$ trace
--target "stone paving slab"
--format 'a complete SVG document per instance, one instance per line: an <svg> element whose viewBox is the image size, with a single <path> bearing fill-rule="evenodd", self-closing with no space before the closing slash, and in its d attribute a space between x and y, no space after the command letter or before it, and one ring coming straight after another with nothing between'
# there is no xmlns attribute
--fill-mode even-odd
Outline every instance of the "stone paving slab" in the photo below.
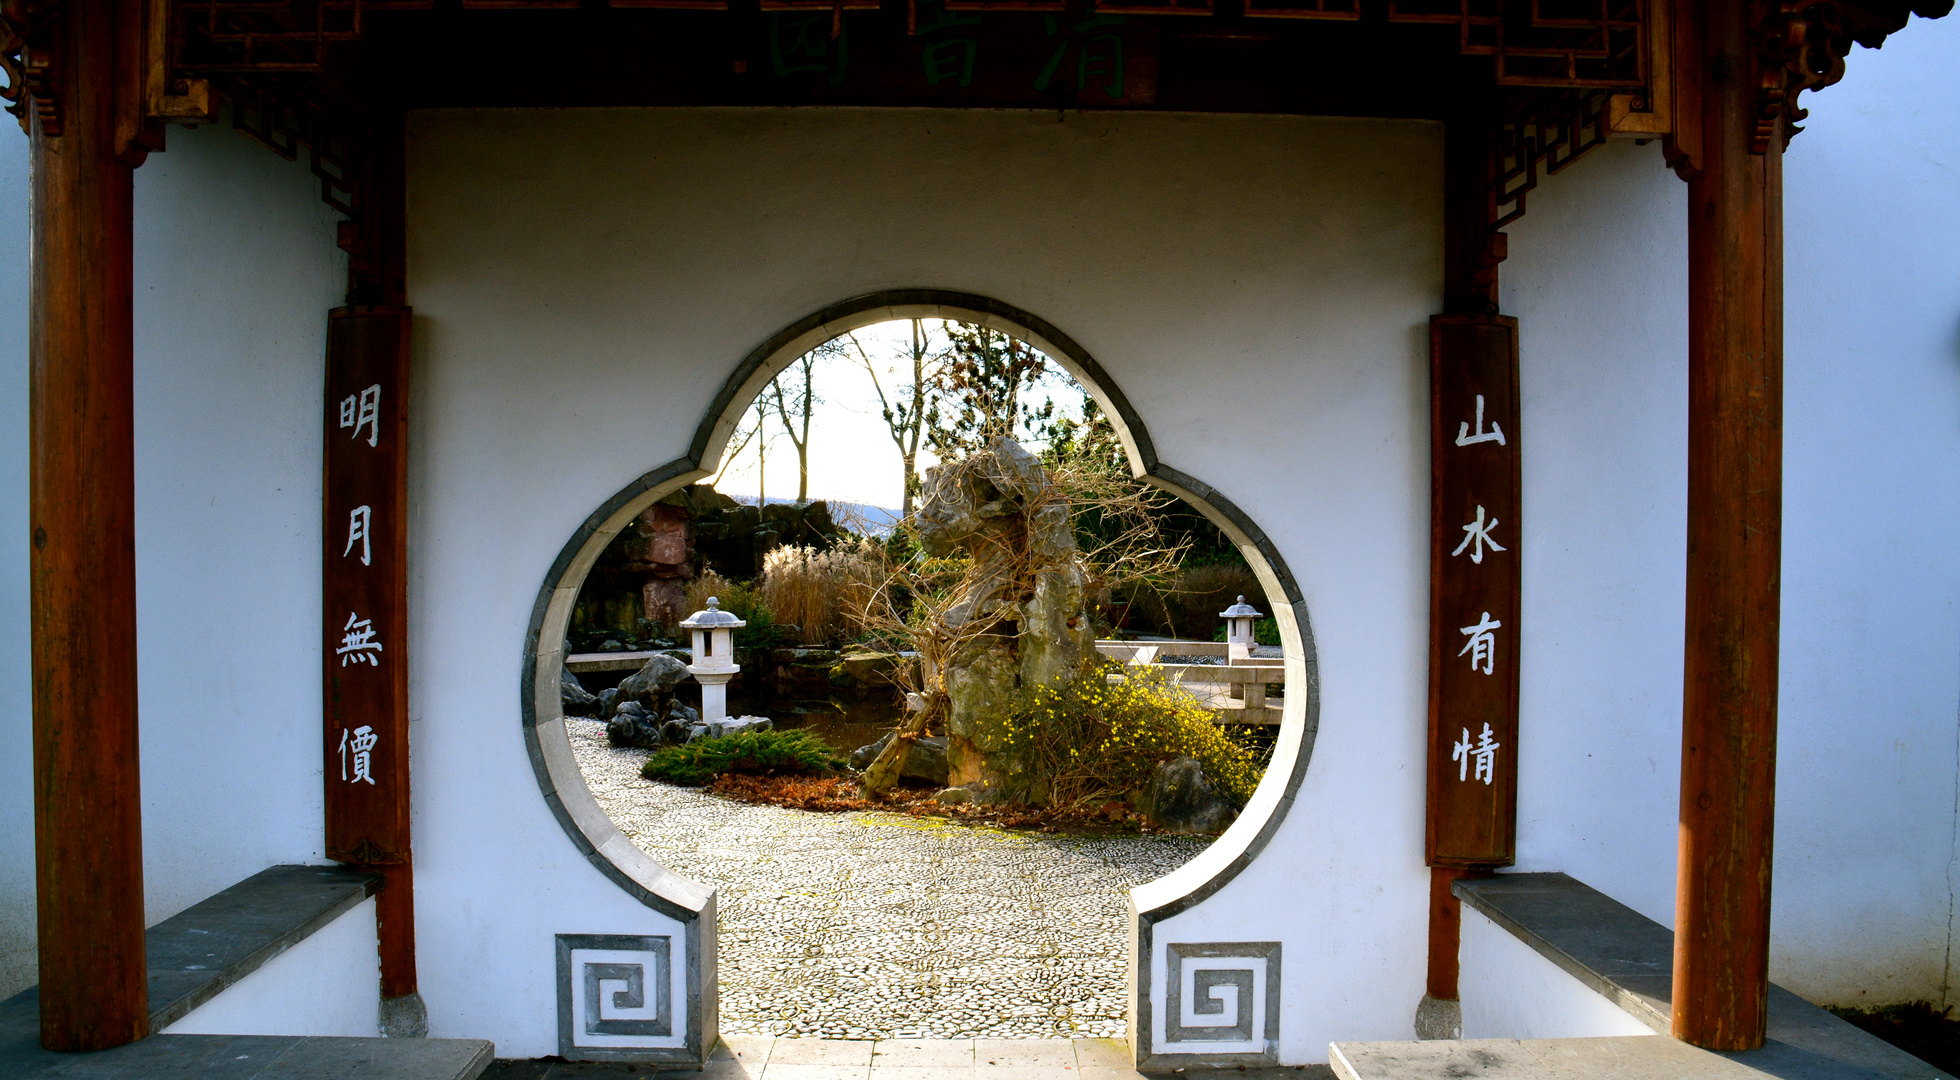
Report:
<svg viewBox="0 0 1960 1080"><path fill-rule="evenodd" d="M1210 1070L1145 1074L1130 1068L1128 1044L1116 1039L1029 1040L828 1040L736 1036L725 1038L701 1072L668 1070L661 1074L670 1080L693 1076L709 1080L804 1080L817 1076L842 1080L1192 1080L1205 1073L1233 1080L1335 1080L1327 1066ZM655 1066L537 1061L496 1061L484 1080L618 1080L655 1074Z"/></svg>
<svg viewBox="0 0 1960 1080"><path fill-rule="evenodd" d="M966 1038L1120 1037L1127 1028L1128 889L1172 871L1208 845L1211 838L1167 836L1068 837L1030 834L887 813L818 813L739 803L642 779L637 773L648 752L610 748L600 722L567 717L566 725L579 766L600 806L627 836L662 864L719 889L720 1024L723 1035L792 1035L838 1040ZM814 1074L777 1080L834 1080Z"/></svg>

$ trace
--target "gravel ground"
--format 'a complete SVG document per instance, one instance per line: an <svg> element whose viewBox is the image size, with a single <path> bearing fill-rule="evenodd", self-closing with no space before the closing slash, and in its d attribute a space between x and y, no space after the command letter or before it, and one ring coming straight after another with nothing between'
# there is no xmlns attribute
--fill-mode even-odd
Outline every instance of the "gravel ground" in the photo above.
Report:
<svg viewBox="0 0 1960 1080"><path fill-rule="evenodd" d="M610 748L600 722L568 717L573 750L598 803L629 838L674 870L719 888L721 1029L724 1033L846 1038L941 1038L1122 1037L1125 1032L1129 888L1175 869L1209 844L1208 838L1040 836L876 812L819 813L739 803L644 780L637 773L648 752Z"/></svg>

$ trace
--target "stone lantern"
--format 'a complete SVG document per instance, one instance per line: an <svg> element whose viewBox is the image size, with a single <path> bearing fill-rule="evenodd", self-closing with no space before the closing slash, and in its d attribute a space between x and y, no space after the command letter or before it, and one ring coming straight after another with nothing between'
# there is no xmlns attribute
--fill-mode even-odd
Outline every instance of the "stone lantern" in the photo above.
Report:
<svg viewBox="0 0 1960 1080"><path fill-rule="evenodd" d="M719 609L719 598L709 597L707 610L696 612L679 625L693 633L692 663L687 669L702 686L702 720L710 724L726 720L726 685L741 668L734 661L733 631L746 625L745 621Z"/></svg>
<svg viewBox="0 0 1960 1080"><path fill-rule="evenodd" d="M1241 594L1234 605L1219 613L1227 622L1228 663L1249 659L1255 640L1254 624L1263 614L1245 602L1245 597Z"/></svg>

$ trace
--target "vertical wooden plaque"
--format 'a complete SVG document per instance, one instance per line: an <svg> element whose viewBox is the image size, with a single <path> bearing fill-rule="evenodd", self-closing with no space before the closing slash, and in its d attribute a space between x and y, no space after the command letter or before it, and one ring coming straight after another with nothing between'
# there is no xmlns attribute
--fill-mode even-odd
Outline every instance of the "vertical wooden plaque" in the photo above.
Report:
<svg viewBox="0 0 1960 1080"><path fill-rule="evenodd" d="M1515 861L1516 755L1519 678L1521 487L1518 414L1517 321L1506 316L1438 316L1431 319L1432 453L1432 533L1426 857L1429 866L1472 869L1511 865Z"/></svg>
<svg viewBox="0 0 1960 1080"><path fill-rule="evenodd" d="M410 311L401 307L338 308L330 314L326 384L323 591L326 852L330 859L373 866L407 864L410 852L406 642L406 412Z"/></svg>

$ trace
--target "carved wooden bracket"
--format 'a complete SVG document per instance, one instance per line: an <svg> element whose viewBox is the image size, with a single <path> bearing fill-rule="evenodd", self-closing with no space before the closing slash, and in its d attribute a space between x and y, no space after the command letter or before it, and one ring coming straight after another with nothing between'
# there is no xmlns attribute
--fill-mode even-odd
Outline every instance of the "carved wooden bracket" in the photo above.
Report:
<svg viewBox="0 0 1960 1080"><path fill-rule="evenodd" d="M1783 146L1802 128L1795 122L1804 119L1808 112L1797 104L1798 95L1805 90L1819 90L1840 81L1845 71L1845 57L1854 42L1835 3L1780 0L1767 6L1758 24L1758 97L1756 129L1752 144L1753 153L1767 153L1781 126Z"/></svg>
<svg viewBox="0 0 1960 1080"><path fill-rule="evenodd" d="M0 99L7 101L6 110L18 119L24 132L30 130L30 113L39 120L45 134L55 136L61 133L61 118L55 92L58 76L52 51L45 37L49 4L31 4L26 0L5 0L0 6L0 73L6 77L6 86L0 89Z"/></svg>

